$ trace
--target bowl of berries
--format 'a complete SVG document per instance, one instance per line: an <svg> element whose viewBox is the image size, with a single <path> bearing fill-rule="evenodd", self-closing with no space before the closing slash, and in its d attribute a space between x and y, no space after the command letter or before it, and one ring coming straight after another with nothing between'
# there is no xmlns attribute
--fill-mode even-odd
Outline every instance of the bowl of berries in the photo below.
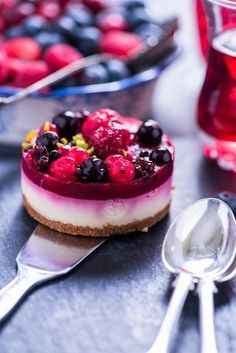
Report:
<svg viewBox="0 0 236 353"><path fill-rule="evenodd" d="M142 52L148 47L157 45L168 27L166 23L157 23L148 12L142 0L126 0L118 4L104 0L84 0L79 1L69 0L32 1L6 0L0 3L0 27L1 31L0 42L0 97L6 97L11 96L20 90L29 86L77 60L98 53L108 53L115 57L104 63L100 63L87 67L76 74L47 87L19 102L0 108L0 122L1 144L10 145L18 145L28 130L66 108L75 111L86 107L92 111L105 107L118 110L125 116L135 116L141 120L149 114L153 90L160 74L167 65L171 63L176 56L173 34L169 35L151 65L148 60L135 67L128 65L128 59Z"/></svg>

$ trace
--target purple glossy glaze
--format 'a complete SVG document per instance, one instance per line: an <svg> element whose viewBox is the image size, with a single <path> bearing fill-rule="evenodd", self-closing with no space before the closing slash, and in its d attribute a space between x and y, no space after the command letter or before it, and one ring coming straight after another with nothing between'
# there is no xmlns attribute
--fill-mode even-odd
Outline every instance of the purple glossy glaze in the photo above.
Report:
<svg viewBox="0 0 236 353"><path fill-rule="evenodd" d="M103 200L117 198L129 198L138 196L147 193L163 184L173 174L173 162L159 168L155 174L149 177L140 178L128 183L123 184L113 183L91 183L71 182L61 181L47 174L35 170L34 166L28 163L24 155L23 154L22 164L22 168L25 174L32 182L41 187L54 193L64 196L78 199Z"/></svg>

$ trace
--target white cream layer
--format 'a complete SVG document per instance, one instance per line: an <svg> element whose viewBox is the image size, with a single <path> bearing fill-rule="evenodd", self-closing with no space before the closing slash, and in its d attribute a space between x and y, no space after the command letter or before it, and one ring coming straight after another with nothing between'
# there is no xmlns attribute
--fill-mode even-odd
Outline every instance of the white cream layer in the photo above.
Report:
<svg viewBox="0 0 236 353"><path fill-rule="evenodd" d="M44 189L33 183L22 171L21 185L23 194L32 208L42 216L52 221L58 221L66 224L70 224L81 227L102 228L106 225L117 226L125 225L151 217L158 213L168 205L171 199L171 194L172 176L164 184L148 193L136 197L125 199L93 200L76 199L59 195Z"/></svg>

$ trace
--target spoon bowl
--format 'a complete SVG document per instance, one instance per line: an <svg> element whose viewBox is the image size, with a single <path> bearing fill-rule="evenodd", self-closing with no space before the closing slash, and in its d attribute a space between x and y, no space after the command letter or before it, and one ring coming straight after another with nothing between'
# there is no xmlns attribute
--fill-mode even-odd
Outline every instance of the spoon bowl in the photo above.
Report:
<svg viewBox="0 0 236 353"><path fill-rule="evenodd" d="M234 260L236 252L236 223L232 211L227 204L222 201L215 198L205 198L194 203L177 216L168 231L162 249L162 258L165 265L168 270L174 273L181 271L188 272L195 278L213 278L215 279L228 269Z"/></svg>

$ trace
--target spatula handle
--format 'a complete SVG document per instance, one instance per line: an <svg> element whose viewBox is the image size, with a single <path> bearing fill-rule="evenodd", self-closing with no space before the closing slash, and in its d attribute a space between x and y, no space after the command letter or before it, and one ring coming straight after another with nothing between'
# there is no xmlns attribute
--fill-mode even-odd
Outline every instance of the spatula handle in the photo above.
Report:
<svg viewBox="0 0 236 353"><path fill-rule="evenodd" d="M151 348L147 353L168 353L172 336L173 331L178 321L185 301L189 290L193 283L193 279L191 275L187 273L181 272L180 273L176 281L176 285L169 304L159 332Z"/></svg>
<svg viewBox="0 0 236 353"><path fill-rule="evenodd" d="M15 277L15 278L4 287L0 291L0 321L4 319L12 310L16 305L22 298L31 288L37 284L41 283L51 278L51 276L45 273L36 273L27 268L19 268Z"/></svg>

